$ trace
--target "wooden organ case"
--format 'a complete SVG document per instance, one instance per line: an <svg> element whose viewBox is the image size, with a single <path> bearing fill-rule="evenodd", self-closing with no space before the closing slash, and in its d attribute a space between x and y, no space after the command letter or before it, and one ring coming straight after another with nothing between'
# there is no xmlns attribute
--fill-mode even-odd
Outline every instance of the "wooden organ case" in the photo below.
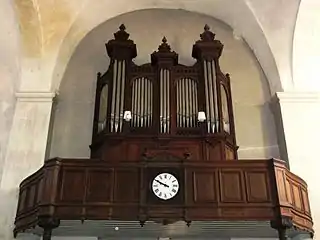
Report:
<svg viewBox="0 0 320 240"><path fill-rule="evenodd" d="M313 234L311 216L306 183L301 179L290 172L283 161L274 159L266 160L238 160L230 82L230 76L221 71L219 63L223 45L215 36L206 24L203 32L193 46L192 56L197 62L192 66L185 66L178 63L178 54L172 51L165 37L157 50L151 54L151 62L140 66L136 65L133 60L137 55L136 46L125 29L124 24L105 47L110 58L110 65L106 73L97 75L97 83L90 159L68 159L56 158L47 160L42 168L24 180L20 184L18 205L14 233L29 231L38 234L37 225L43 229L43 240L50 240L54 229L68 226L69 231L75 231L77 236L79 229L83 227L70 226L68 221L79 220L83 222L87 220L96 221L108 220L139 222L142 226L147 222L173 224L179 221L185 221L188 226L207 221L240 221L242 228L246 228L247 221L271 221L271 227L277 230L281 240L287 239L287 230L307 232ZM105 234L103 227L100 233Z"/></svg>
<svg viewBox="0 0 320 240"><path fill-rule="evenodd" d="M111 61L109 69L104 75L99 74L97 81L96 101L93 136L91 149L93 158L98 158L109 161L130 161L134 162L141 161L143 156L153 156L164 154L183 159L187 156L189 161L202 162L237 160L237 150L232 105L230 78L228 74L223 74L219 65L219 58L222 52L223 46L221 42L215 39L215 35L205 25L205 30L201 35L201 39L194 44L191 55L198 61L192 66L185 66L178 63L178 54L172 51L164 36L158 51L151 54L151 62L140 66L135 65L132 60L136 55L136 47L133 41L128 39L129 35L125 32L124 25L115 35L115 39L110 41L106 45L107 51ZM124 112L131 114L131 120L124 121Z"/></svg>

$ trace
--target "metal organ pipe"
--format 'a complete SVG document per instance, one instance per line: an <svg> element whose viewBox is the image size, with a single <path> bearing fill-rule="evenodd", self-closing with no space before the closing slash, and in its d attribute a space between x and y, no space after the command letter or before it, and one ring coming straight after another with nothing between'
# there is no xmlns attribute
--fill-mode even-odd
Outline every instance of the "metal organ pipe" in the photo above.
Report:
<svg viewBox="0 0 320 240"><path fill-rule="evenodd" d="M142 126L140 125L141 121L141 78L138 78L137 81L137 103L138 101L137 108L137 112L136 110L137 118L137 127L138 127Z"/></svg>
<svg viewBox="0 0 320 240"><path fill-rule="evenodd" d="M145 86L146 90L145 91L146 95L145 108L145 112L146 126L149 126L150 123L149 118L149 110L150 112L149 107L150 107L149 105L150 97L149 82L146 78L145 82Z"/></svg>
<svg viewBox="0 0 320 240"><path fill-rule="evenodd" d="M107 113L108 107L108 84L104 85L106 86L103 86L100 97L100 107L99 111L98 126L98 132L100 132L104 130L106 126Z"/></svg>
<svg viewBox="0 0 320 240"><path fill-rule="evenodd" d="M152 115L153 93L153 89L151 81L147 80L148 92L148 102L147 113L148 119L147 117L148 121L146 122L148 122L148 126L151 126L152 120Z"/></svg>
<svg viewBox="0 0 320 240"><path fill-rule="evenodd" d="M134 80L132 86L132 112L133 118L131 124L132 127L147 127L151 126L152 118L152 100L153 102L152 95L152 84L150 80L144 77L142 77Z"/></svg>
<svg viewBox="0 0 320 240"><path fill-rule="evenodd" d="M169 70L165 70L166 76L166 87L167 99L166 97L167 101L166 108L167 109L166 114L166 118L167 122L166 127L167 125L167 131L169 134L170 130L170 101L171 103L170 98L170 74Z"/></svg>
<svg viewBox="0 0 320 240"><path fill-rule="evenodd" d="M120 97L121 91L121 68L122 66L121 61L118 61L117 64L117 72L116 89L116 93L115 110L115 132L118 132L120 125L120 103L121 95Z"/></svg>
<svg viewBox="0 0 320 240"><path fill-rule="evenodd" d="M132 85L132 105L131 110L132 108L132 117L131 126L135 127L136 125L137 119L137 115L136 111L137 107L137 88L136 81L135 79Z"/></svg>
<svg viewBox="0 0 320 240"><path fill-rule="evenodd" d="M163 70L162 73L163 79L162 77L163 89L162 87L163 91L163 133L166 133L167 121L166 116L167 118L167 102L168 98L167 100L166 87L166 77L165 70Z"/></svg>
<svg viewBox="0 0 320 240"><path fill-rule="evenodd" d="M144 92L143 101L143 120L144 126L147 126L147 106L148 102L147 91L148 87L147 89L147 82L145 78L143 78L143 94Z"/></svg>
<svg viewBox="0 0 320 240"><path fill-rule="evenodd" d="M176 85L177 99L177 127L183 128L186 127L196 127L197 119L196 121L197 116L198 108L197 83L193 80L188 78L183 78L178 80Z"/></svg>
<svg viewBox="0 0 320 240"><path fill-rule="evenodd" d="M191 127L192 125L192 99L191 86L191 82L187 80L189 80L190 79L186 79L187 85L187 96L188 96L186 100L188 101L186 102L188 107L187 109L188 109L187 113L188 117L188 126L186 127Z"/></svg>
<svg viewBox="0 0 320 240"><path fill-rule="evenodd" d="M186 127L186 115L185 100L186 99L185 92L185 82L183 78L181 82L182 88L182 100L183 98L182 105L182 110L181 108L182 112L181 110L182 114L182 127Z"/></svg>
<svg viewBox="0 0 320 240"><path fill-rule="evenodd" d="M163 92L163 71L161 68L160 73L160 130L161 134L163 132L163 128L164 122L163 123L164 114L163 103L164 99Z"/></svg>
<svg viewBox="0 0 320 240"><path fill-rule="evenodd" d="M116 90L117 72L117 60L115 60L113 64L113 74L112 95L111 109L110 124L111 124L110 129L111 132L114 132L115 116L115 108Z"/></svg>
<svg viewBox="0 0 320 240"><path fill-rule="evenodd" d="M220 85L221 93L221 97L222 113L223 127L224 131L225 131L230 134L230 124L229 117L228 106L228 102L227 93L225 87L222 85Z"/></svg>
<svg viewBox="0 0 320 240"><path fill-rule="evenodd" d="M185 99L184 97L185 101L184 105L185 111L185 127L189 127L189 118L188 103L189 99L188 98L188 84L187 79L184 79L184 93Z"/></svg>
<svg viewBox="0 0 320 240"><path fill-rule="evenodd" d="M209 103L210 112L209 117L210 115L210 122L211 132L214 132L215 130L215 120L216 114L215 116L214 101L214 94L215 94L213 86L213 78L212 74L211 63L210 61L206 61L207 65L207 72L208 70L207 76L208 74L209 95L210 105Z"/></svg>
<svg viewBox="0 0 320 240"><path fill-rule="evenodd" d="M207 129L209 133L213 133L217 131L218 127L218 117L217 94L216 79L216 75L213 61L204 61L204 66L205 88L206 107L207 117L207 125L208 129Z"/></svg>
<svg viewBox="0 0 320 240"><path fill-rule="evenodd" d="M181 84L181 80L178 80L176 85L177 95L177 126L180 127L181 127L182 121L181 106L182 108L182 93Z"/></svg>
<svg viewBox="0 0 320 240"><path fill-rule="evenodd" d="M113 69L113 84L112 95L111 110L111 114L110 119L111 117L110 125L111 123L110 130L112 132L121 132L122 130L123 121L124 101L124 96L125 74L125 61L122 61L114 60Z"/></svg>
<svg viewBox="0 0 320 240"><path fill-rule="evenodd" d="M198 107L198 98L197 94L198 92L197 83L194 81L192 81L192 86L193 86L192 90L193 100L192 99L193 105L193 123L195 127L197 125L197 121Z"/></svg>
<svg viewBox="0 0 320 240"><path fill-rule="evenodd" d="M185 79L183 79L182 84L183 104L183 127L187 127L187 108L186 104L187 106L186 101L186 83Z"/></svg>
<svg viewBox="0 0 320 240"><path fill-rule="evenodd" d="M211 67L212 77L213 89L214 95L213 93L214 103L214 109L215 121L216 131L218 131L219 127L219 122L218 105L218 101L217 88L216 73L215 68L214 61L210 61Z"/></svg>
<svg viewBox="0 0 320 240"><path fill-rule="evenodd" d="M170 74L169 70L163 69L161 69L160 72L160 132L163 133L169 133L170 131L170 85L169 87L170 79Z"/></svg>
<svg viewBox="0 0 320 240"><path fill-rule="evenodd" d="M122 132L123 120L124 107L124 103L125 95L124 97L125 81L125 61L121 61L121 70L122 68L121 75L121 85L120 90L121 94L120 97L120 112L119 110L120 116L120 125L119 129L121 133Z"/></svg>
<svg viewBox="0 0 320 240"><path fill-rule="evenodd" d="M205 88L205 92L206 106L207 122L207 130L210 134L211 130L211 126L210 128L211 123L210 114L210 107L209 94L209 90L208 92L209 87L207 71L207 65L205 61L204 64L204 72Z"/></svg>

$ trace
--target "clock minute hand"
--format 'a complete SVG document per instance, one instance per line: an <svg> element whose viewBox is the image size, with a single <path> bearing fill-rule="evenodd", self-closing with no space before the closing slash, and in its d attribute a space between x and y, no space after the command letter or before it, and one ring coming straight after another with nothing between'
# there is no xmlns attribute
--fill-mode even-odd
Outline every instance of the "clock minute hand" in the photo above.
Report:
<svg viewBox="0 0 320 240"><path fill-rule="evenodd" d="M154 180L157 182L162 185L166 187L170 187L168 185L163 183L158 180Z"/></svg>

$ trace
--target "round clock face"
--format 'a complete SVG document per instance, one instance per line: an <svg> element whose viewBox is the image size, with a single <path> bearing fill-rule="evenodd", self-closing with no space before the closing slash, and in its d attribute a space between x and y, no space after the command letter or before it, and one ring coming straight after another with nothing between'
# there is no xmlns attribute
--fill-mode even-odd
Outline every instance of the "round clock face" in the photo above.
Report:
<svg viewBox="0 0 320 240"><path fill-rule="evenodd" d="M155 177L152 182L152 190L155 195L159 198L163 200L168 200L172 198L178 193L179 187L179 183L176 177L169 173L161 173Z"/></svg>

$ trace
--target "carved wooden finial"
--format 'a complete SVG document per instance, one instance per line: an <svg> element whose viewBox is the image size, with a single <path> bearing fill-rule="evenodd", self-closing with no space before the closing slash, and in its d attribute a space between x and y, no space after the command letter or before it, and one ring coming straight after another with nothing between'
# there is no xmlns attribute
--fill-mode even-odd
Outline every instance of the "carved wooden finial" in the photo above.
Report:
<svg viewBox="0 0 320 240"><path fill-rule="evenodd" d="M171 47L170 46L167 42L167 40L165 36L162 38L162 43L158 48L159 52L169 52L171 51Z"/></svg>
<svg viewBox="0 0 320 240"><path fill-rule="evenodd" d="M204 28L204 32L201 34L200 35L201 40L206 42L213 41L214 41L215 37L215 34L214 33L210 31L210 28L208 24L205 24Z"/></svg>
<svg viewBox="0 0 320 240"><path fill-rule="evenodd" d="M167 43L167 40L165 36L164 36L162 40L162 43L165 43L163 44Z"/></svg>
<svg viewBox="0 0 320 240"><path fill-rule="evenodd" d="M122 31L126 30L126 28L124 24L121 24L119 27L120 30Z"/></svg>
<svg viewBox="0 0 320 240"><path fill-rule="evenodd" d="M120 41L125 41L129 39L130 33L129 35L126 31L125 32L126 28L124 24L122 24L119 26L119 30L115 33L114 32L114 36L115 40Z"/></svg>

